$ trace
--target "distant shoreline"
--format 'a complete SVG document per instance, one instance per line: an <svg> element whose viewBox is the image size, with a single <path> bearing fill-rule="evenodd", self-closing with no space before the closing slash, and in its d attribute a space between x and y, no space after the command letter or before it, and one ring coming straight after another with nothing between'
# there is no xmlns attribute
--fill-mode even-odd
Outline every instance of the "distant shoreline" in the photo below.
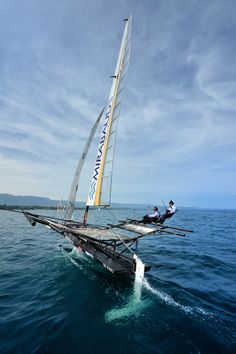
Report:
<svg viewBox="0 0 236 354"><path fill-rule="evenodd" d="M11 209L20 210L34 210L38 209L43 210L56 210L58 209L57 206L47 206L29 205L9 205L3 204L5 205L0 205L0 210L13 210ZM75 210L82 210L85 208L79 207L75 207Z"/></svg>
<svg viewBox="0 0 236 354"><path fill-rule="evenodd" d="M0 204L0 210L56 210L59 208L56 206L52 206L26 205L16 205ZM109 209L131 209L134 207L126 206L109 206ZM75 207L74 210L83 210L86 208L84 207ZM98 208L105 209L107 209L107 207L102 207L102 206ZM91 209L97 209L97 208L92 206ZM144 208L139 208L142 209Z"/></svg>

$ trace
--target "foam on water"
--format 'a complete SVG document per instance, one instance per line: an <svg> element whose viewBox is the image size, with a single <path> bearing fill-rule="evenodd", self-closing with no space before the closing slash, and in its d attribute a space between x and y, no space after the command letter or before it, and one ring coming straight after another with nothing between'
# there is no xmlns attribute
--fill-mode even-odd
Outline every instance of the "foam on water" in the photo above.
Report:
<svg viewBox="0 0 236 354"><path fill-rule="evenodd" d="M189 306L185 306L177 302L169 295L157 289L152 287L147 280L147 279L144 278L143 281L143 286L153 294L155 294L160 299L168 305L176 307L180 309L186 313L190 314L194 314L196 313L204 315L213 315L208 312L204 310L201 308L193 307Z"/></svg>
<svg viewBox="0 0 236 354"><path fill-rule="evenodd" d="M134 284L133 292L132 292L126 305L121 307L116 307L110 310L105 313L105 321L107 322L111 322L132 316L136 316L140 314L141 311L149 305L149 301L147 299L143 300L142 299L141 297L142 293L142 279L138 276L136 276Z"/></svg>
<svg viewBox="0 0 236 354"><path fill-rule="evenodd" d="M83 269L82 265L78 264L78 262L76 262L75 258L80 259L86 260L85 259L84 254L77 249L76 247L71 247L73 248L69 251L62 246L60 246L60 250L62 251L66 258L67 257L71 263L81 270Z"/></svg>
<svg viewBox="0 0 236 354"><path fill-rule="evenodd" d="M108 311L105 315L105 319L107 322L111 322L122 318L127 317L134 315L137 315L142 309L148 305L147 300L141 300L142 282L143 282L145 265L141 260L136 254L134 254L134 258L136 262L136 266L135 279L133 292L129 299L128 303L125 306L113 309Z"/></svg>

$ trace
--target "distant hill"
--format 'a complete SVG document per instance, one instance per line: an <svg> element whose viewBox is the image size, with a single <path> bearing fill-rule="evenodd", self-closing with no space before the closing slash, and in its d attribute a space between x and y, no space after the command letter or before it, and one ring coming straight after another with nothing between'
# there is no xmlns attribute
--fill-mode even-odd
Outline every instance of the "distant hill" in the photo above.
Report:
<svg viewBox="0 0 236 354"><path fill-rule="evenodd" d="M57 207L59 200L53 200L49 198L34 196L24 196L8 194L1 194L0 192L0 205L5 206L3 205L10 206L29 206L50 207ZM144 204L130 204L112 203L112 207L115 208L134 208L138 209L141 208L145 208L148 206ZM76 207L82 207L86 206L84 202L76 202Z"/></svg>
<svg viewBox="0 0 236 354"><path fill-rule="evenodd" d="M48 198L43 197L31 196L22 196L7 194L0 194L0 205L21 205L19 206L28 205L47 206L57 206L58 202L57 200L52 200Z"/></svg>

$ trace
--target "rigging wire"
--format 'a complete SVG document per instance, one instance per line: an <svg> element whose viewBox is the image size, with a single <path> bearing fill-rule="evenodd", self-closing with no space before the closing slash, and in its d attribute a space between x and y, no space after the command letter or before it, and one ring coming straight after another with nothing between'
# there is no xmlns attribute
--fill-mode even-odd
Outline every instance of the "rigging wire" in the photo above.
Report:
<svg viewBox="0 0 236 354"><path fill-rule="evenodd" d="M130 251L132 255L133 253L133 256L136 255L134 251L123 241L119 234L119 232L118 234L115 230L114 232L114 228L111 227L110 229L114 234L117 238L118 236L118 238L129 251L129 253ZM111 211L110 209L107 209L108 211L112 216L114 218L118 221L117 219Z"/></svg>

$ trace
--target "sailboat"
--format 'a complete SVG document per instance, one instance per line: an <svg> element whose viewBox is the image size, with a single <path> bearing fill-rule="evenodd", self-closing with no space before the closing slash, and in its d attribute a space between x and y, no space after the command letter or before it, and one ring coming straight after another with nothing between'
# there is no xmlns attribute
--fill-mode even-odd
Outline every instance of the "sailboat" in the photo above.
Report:
<svg viewBox="0 0 236 354"><path fill-rule="evenodd" d="M125 20L125 26L122 40L114 75L112 75L112 84L107 106L103 108L92 128L75 172L69 195L68 202L64 218L54 218L23 211L24 215L31 225L42 224L61 234L72 243L75 247L103 265L108 270L114 274L119 275L131 275L133 274L143 276L144 272L150 270L150 266L142 262L134 250L140 238L157 232L185 236L183 232L188 230L163 225L146 225L137 223L136 220L129 219L122 221L118 224L109 224L105 226L93 225L88 223L88 216L90 207L109 207L111 202L111 193L114 153L121 103L121 96L124 87L124 83L130 60L131 16ZM91 144L100 122L103 118L102 130L88 194L84 215L83 222L73 221L73 215L75 208L76 200L76 196L79 189L79 178Z"/></svg>

